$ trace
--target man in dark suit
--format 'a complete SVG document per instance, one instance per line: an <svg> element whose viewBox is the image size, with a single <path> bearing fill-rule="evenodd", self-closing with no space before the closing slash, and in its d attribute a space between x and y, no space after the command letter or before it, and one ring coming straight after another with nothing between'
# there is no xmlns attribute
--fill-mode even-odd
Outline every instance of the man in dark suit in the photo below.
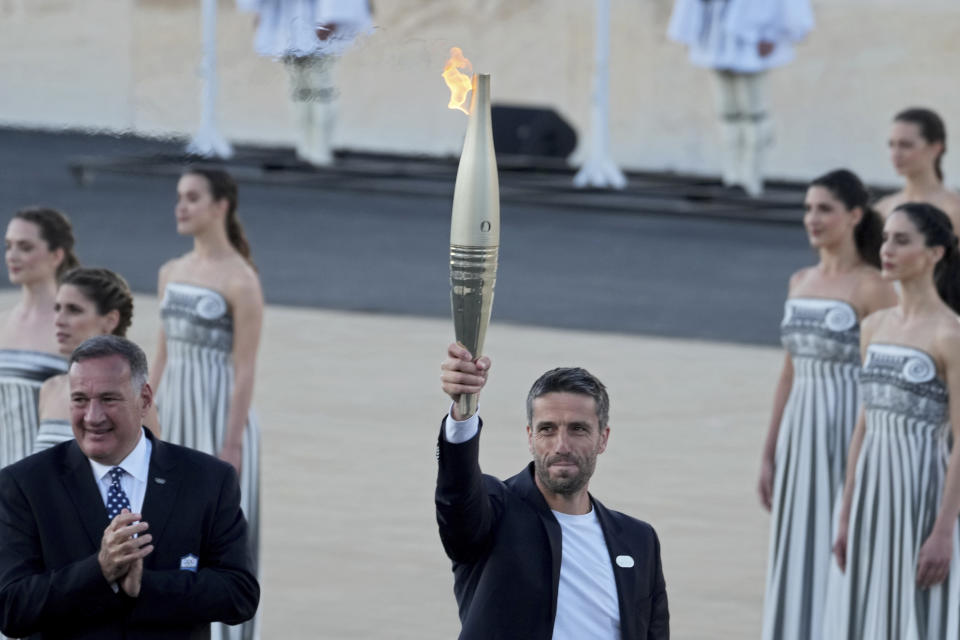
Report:
<svg viewBox="0 0 960 640"><path fill-rule="evenodd" d="M134 343L114 336L100 336L82 343L71 356L69 374L73 439L0 470L0 631L14 637L89 639L209 639L211 621L238 624L253 617L259 601L259 586L251 570L245 520L239 506L239 484L231 466L207 455L157 440L140 425L152 401L145 354Z"/></svg>
<svg viewBox="0 0 960 640"><path fill-rule="evenodd" d="M533 385L527 399L528 441L533 460L524 471L504 482L481 473L478 462L480 422L478 417L457 415L457 401L462 393L479 393L486 381L491 361L484 356L475 361L466 349L453 343L442 366L442 387L454 402L443 423L438 446L439 469L435 501L442 544L453 563L456 596L462 627L460 639L623 639L668 639L669 618L658 538L650 525L605 507L587 492L597 456L605 450L609 434L608 417L609 403L605 387L587 371L577 368L555 369L544 374Z"/></svg>

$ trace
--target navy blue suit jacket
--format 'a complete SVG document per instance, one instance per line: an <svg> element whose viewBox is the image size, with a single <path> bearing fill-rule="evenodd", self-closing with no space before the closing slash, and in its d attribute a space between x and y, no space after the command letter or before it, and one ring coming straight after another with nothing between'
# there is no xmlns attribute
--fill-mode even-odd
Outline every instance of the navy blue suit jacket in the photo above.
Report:
<svg viewBox="0 0 960 640"><path fill-rule="evenodd" d="M109 520L89 463L75 441L65 442L0 470L0 629L6 635L44 639L148 640L166 638L209 639L211 620L238 623L254 616L259 600L259 586L252 572L246 523L239 505L239 485L233 467L208 455L157 440L148 435L152 442L148 481L142 512L153 538L154 550L145 558L141 592L136 599L114 591L103 576L97 558L103 534ZM197 572L181 569L182 559L191 554L198 558Z"/></svg>
<svg viewBox="0 0 960 640"><path fill-rule="evenodd" d="M505 482L481 473L478 460L479 434L461 445L446 442L442 427L438 447L439 470L435 500L441 540L449 558L453 561L454 587L462 627L461 640L499 639L550 640L553 632L561 565L561 528L534 481L532 464ZM622 640L668 639L669 617L658 539L651 525L607 508L590 496L606 541L617 587ZM620 555L632 557L635 565L621 568L615 561Z"/></svg>

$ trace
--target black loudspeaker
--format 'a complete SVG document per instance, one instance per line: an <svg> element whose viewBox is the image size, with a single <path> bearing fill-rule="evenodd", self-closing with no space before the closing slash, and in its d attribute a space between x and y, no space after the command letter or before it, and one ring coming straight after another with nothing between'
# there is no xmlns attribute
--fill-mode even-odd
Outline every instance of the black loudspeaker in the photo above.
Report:
<svg viewBox="0 0 960 640"><path fill-rule="evenodd" d="M550 108L505 105L493 104L491 110L492 124L495 150L497 155L517 155L561 158L565 159L576 148L577 136L574 130L557 112Z"/></svg>

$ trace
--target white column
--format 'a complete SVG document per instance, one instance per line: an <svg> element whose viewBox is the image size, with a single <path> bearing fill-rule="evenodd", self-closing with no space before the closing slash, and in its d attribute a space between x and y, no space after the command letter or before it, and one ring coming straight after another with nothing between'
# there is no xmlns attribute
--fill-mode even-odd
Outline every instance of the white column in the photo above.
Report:
<svg viewBox="0 0 960 640"><path fill-rule="evenodd" d="M200 126L187 148L188 153L209 157L230 158L233 154L233 149L227 140L220 134L217 124L217 97L218 89L217 66L217 0L202 0L203 57L200 70L202 79L201 102L201 119Z"/></svg>
<svg viewBox="0 0 960 640"><path fill-rule="evenodd" d="M591 129L587 147L587 154L585 162L573 179L574 186L578 188L589 187L623 189L627 182L625 176L613 161L610 153L609 116L609 64L610 42L610 0L596 0L596 41L594 79L591 103Z"/></svg>

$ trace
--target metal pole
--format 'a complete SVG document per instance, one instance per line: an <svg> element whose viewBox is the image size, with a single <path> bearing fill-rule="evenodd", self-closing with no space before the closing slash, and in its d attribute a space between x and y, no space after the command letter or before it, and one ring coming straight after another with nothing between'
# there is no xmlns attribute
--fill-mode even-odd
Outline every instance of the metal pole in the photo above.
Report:
<svg viewBox="0 0 960 640"><path fill-rule="evenodd" d="M208 157L230 158L234 154L230 143L219 133L216 116L218 87L216 50L217 46L217 0L202 0L203 56L201 66L202 89L201 94L201 120L199 129L187 147L188 153Z"/></svg>
<svg viewBox="0 0 960 640"><path fill-rule="evenodd" d="M574 186L578 188L589 187L622 189L626 186L626 177L613 161L609 149L610 145L609 124L609 65L610 43L610 0L596 0L596 43L593 93L591 103L591 129L586 160L573 179Z"/></svg>

